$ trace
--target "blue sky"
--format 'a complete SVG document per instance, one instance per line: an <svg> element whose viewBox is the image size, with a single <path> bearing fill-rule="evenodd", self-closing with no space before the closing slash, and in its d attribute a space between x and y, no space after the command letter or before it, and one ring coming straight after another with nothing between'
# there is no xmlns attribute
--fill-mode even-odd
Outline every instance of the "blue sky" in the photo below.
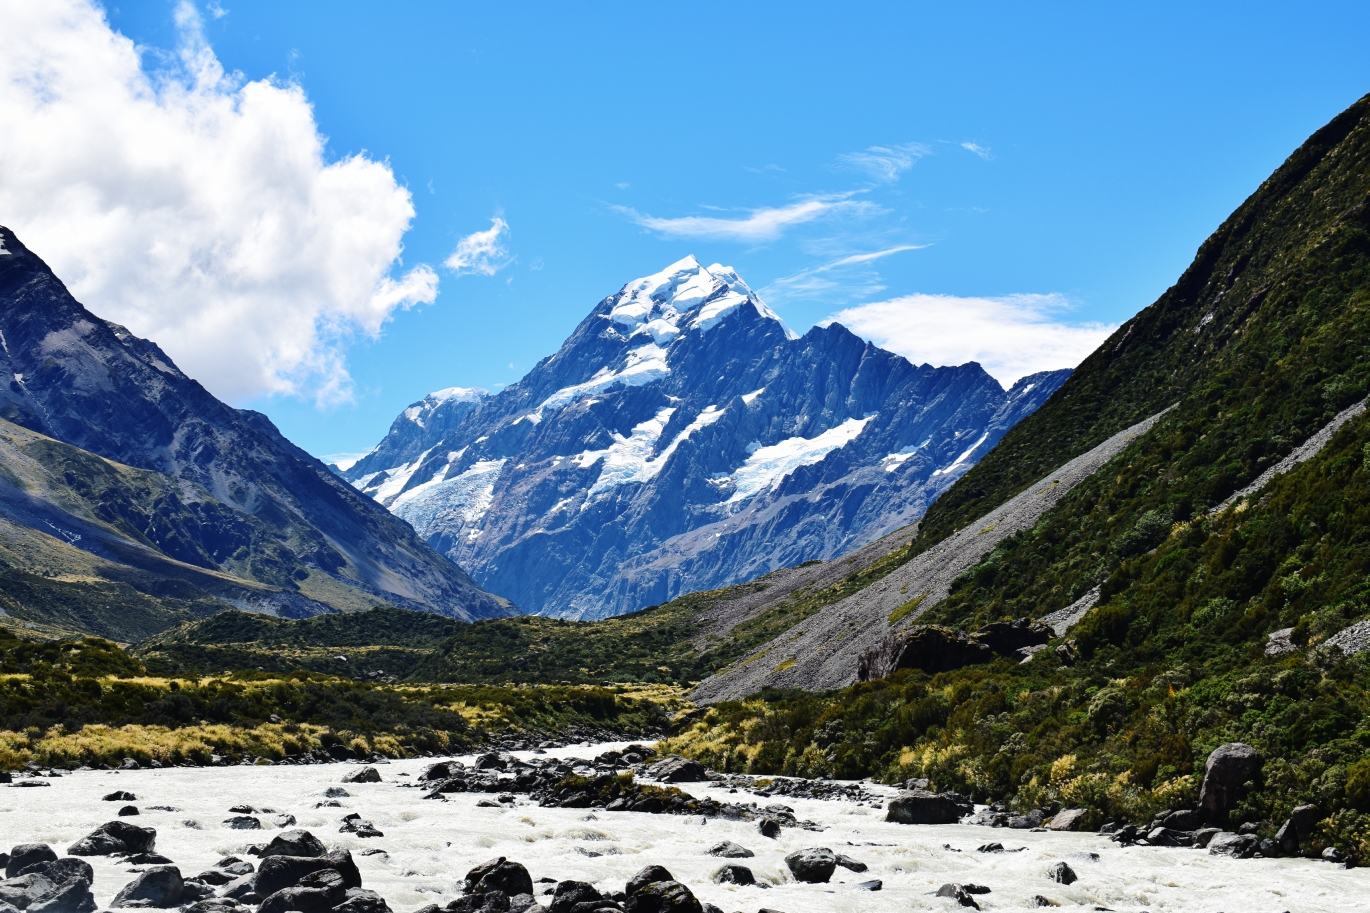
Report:
<svg viewBox="0 0 1370 913"><path fill-rule="evenodd" d="M409 287L403 304L345 319L323 316L335 384L320 396L321 381L209 387L273 418L289 438L317 455L369 450L401 409L430 390L456 385L499 389L551 352L599 299L687 254L732 265L799 332L840 311L866 316L865 334L877 339L890 309L851 313L854 306L894 300L941 315L885 334L932 357L962 351L939 340L965 298L967 320L994 320L994 307L1024 310L1044 333L1104 332L1155 299L1180 273L1198 245L1305 137L1370 89L1370 4L1116 4L632 4L288 3L227 0L197 7L198 24L165 0L107 6L107 25L139 46L145 72L188 72L187 31L237 82L292 87L310 104L327 163L363 153L413 196L401 262L381 267ZM167 347L194 375L195 346ZM504 227L482 253L477 236L494 225ZM100 287L91 278L86 303L99 312ZM35 236L60 234L32 216Z"/></svg>

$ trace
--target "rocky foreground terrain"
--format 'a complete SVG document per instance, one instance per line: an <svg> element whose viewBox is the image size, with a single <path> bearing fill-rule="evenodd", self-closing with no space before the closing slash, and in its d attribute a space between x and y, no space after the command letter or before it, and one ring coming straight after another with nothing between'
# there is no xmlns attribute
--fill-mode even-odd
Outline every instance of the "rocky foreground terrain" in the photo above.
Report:
<svg viewBox="0 0 1370 913"><path fill-rule="evenodd" d="M456 759L300 767L236 767L219 770L152 770L28 772L0 796L5 832L22 841L1 856L0 911L85 913L104 908L173 908L192 913L610 913L702 913L729 910L1021 909L1085 903L1119 909L1275 908L1296 910L1361 909L1353 892L1359 873L1313 860L1290 859L1314 813L1296 814L1274 842L1202 825L1222 819L1256 760L1249 746L1226 745L1211 757L1199 809L1172 811L1143 827L1110 822L1099 835L1077 833L1079 811L1041 808L1017 815L912 781L902 791L865 783L724 776L680 757L660 758L646 745L617 743L563 749L496 752ZM1267 856L1256 888L1246 858Z"/></svg>

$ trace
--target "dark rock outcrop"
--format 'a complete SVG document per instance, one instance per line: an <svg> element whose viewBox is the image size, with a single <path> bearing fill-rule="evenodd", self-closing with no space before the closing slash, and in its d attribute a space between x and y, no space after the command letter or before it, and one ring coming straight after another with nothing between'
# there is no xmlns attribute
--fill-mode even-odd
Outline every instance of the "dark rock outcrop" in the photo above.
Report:
<svg viewBox="0 0 1370 913"><path fill-rule="evenodd" d="M97 903L91 889L91 880L79 877L71 877L27 907L28 913L91 913L97 909Z"/></svg>
<svg viewBox="0 0 1370 913"><path fill-rule="evenodd" d="M963 631L938 626L916 625L906 629L893 631L876 647L863 653L858 663L857 677L859 681L870 681L886 677L901 669L917 669L930 673L951 671L971 665L989 662L996 655L987 645L973 640Z"/></svg>
<svg viewBox="0 0 1370 913"><path fill-rule="evenodd" d="M1229 809L1247 793L1247 785L1259 776L1262 765L1261 755L1251 746L1243 743L1228 743L1220 746L1210 753L1205 766L1205 773L1200 792L1199 807L1208 823L1225 824Z"/></svg>

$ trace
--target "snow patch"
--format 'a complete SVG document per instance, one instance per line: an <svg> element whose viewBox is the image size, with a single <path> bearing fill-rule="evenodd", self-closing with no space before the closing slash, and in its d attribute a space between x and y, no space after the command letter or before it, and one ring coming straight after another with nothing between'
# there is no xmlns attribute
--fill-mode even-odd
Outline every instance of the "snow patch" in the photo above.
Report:
<svg viewBox="0 0 1370 913"><path fill-rule="evenodd" d="M766 388L764 387L750 393L741 395L741 398L745 405L749 406L763 393Z"/></svg>
<svg viewBox="0 0 1370 913"><path fill-rule="evenodd" d="M586 495L590 497L617 486L637 482L645 482L655 477L665 462L664 457L653 461L651 455L676 407L667 407L658 411L654 417L634 426L628 438L615 433L615 442L603 450L582 452L573 458L581 468L588 468L598 462L602 462L599 476Z"/></svg>
<svg viewBox="0 0 1370 913"><path fill-rule="evenodd" d="M952 472L966 461L985 441L988 437L990 432L987 430L973 445L962 453L958 457L952 464L942 469L937 470L932 473L934 477Z"/></svg>
<svg viewBox="0 0 1370 913"><path fill-rule="evenodd" d="M769 446L750 446L748 459L730 476L735 491L726 503L733 504L745 500L772 488L798 468L822 461L828 454L853 441L876 415L872 414L860 419L851 419L810 439L794 437Z"/></svg>
<svg viewBox="0 0 1370 913"><path fill-rule="evenodd" d="M538 419L548 410L561 408L582 397L603 392L618 384L629 387L645 385L666 378L670 373L665 350L654 343L650 343L627 353L626 365L620 371L613 371L607 367L601 369L588 381L558 390L541 403L537 410Z"/></svg>
<svg viewBox="0 0 1370 913"><path fill-rule="evenodd" d="M905 448L887 455L880 461L886 472L892 472L909 459L930 442L931 438L920 444Z"/></svg>
<svg viewBox="0 0 1370 913"><path fill-rule="evenodd" d="M429 448L411 462L390 470L383 471L389 474L374 490L362 489L368 493L381 504L389 508L394 500L398 497L413 475L426 459L433 448Z"/></svg>

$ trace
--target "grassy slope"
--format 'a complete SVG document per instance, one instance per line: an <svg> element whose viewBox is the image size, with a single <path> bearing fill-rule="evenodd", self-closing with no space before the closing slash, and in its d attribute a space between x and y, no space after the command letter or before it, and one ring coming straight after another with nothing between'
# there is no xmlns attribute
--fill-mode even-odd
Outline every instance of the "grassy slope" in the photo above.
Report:
<svg viewBox="0 0 1370 913"><path fill-rule="evenodd" d="M1307 143L1205 243L1180 282L1094 354L1051 401L1017 427L928 512L915 547L926 547L1014 494L1027 481L1134 420L1176 401L1180 405L1151 434L1079 488L1032 530L1009 541L961 579L928 620L970 626L999 618L1045 614L1102 583L1102 602L1072 634L1081 659L1070 667L1046 653L1024 667L1005 662L933 677L910 671L833 695L769 695L770 700L718 707L674 746L733 769L902 777L920 775L985 796L1010 797L1025 807L1053 798L1141 821L1153 810L1194 802L1204 755L1221 742L1238 739L1257 745L1267 759L1260 788L1237 812L1271 830L1295 803L1312 802L1331 814L1320 837L1370 857L1370 661L1318 652L1267 659L1262 650L1268 631L1294 625L1297 638L1311 644L1370 612L1370 423L1363 417L1346 426L1319 456L1266 489L1254 502L1210 517L1205 511L1277 460L1370 388L1370 101L1362 100Z"/></svg>

